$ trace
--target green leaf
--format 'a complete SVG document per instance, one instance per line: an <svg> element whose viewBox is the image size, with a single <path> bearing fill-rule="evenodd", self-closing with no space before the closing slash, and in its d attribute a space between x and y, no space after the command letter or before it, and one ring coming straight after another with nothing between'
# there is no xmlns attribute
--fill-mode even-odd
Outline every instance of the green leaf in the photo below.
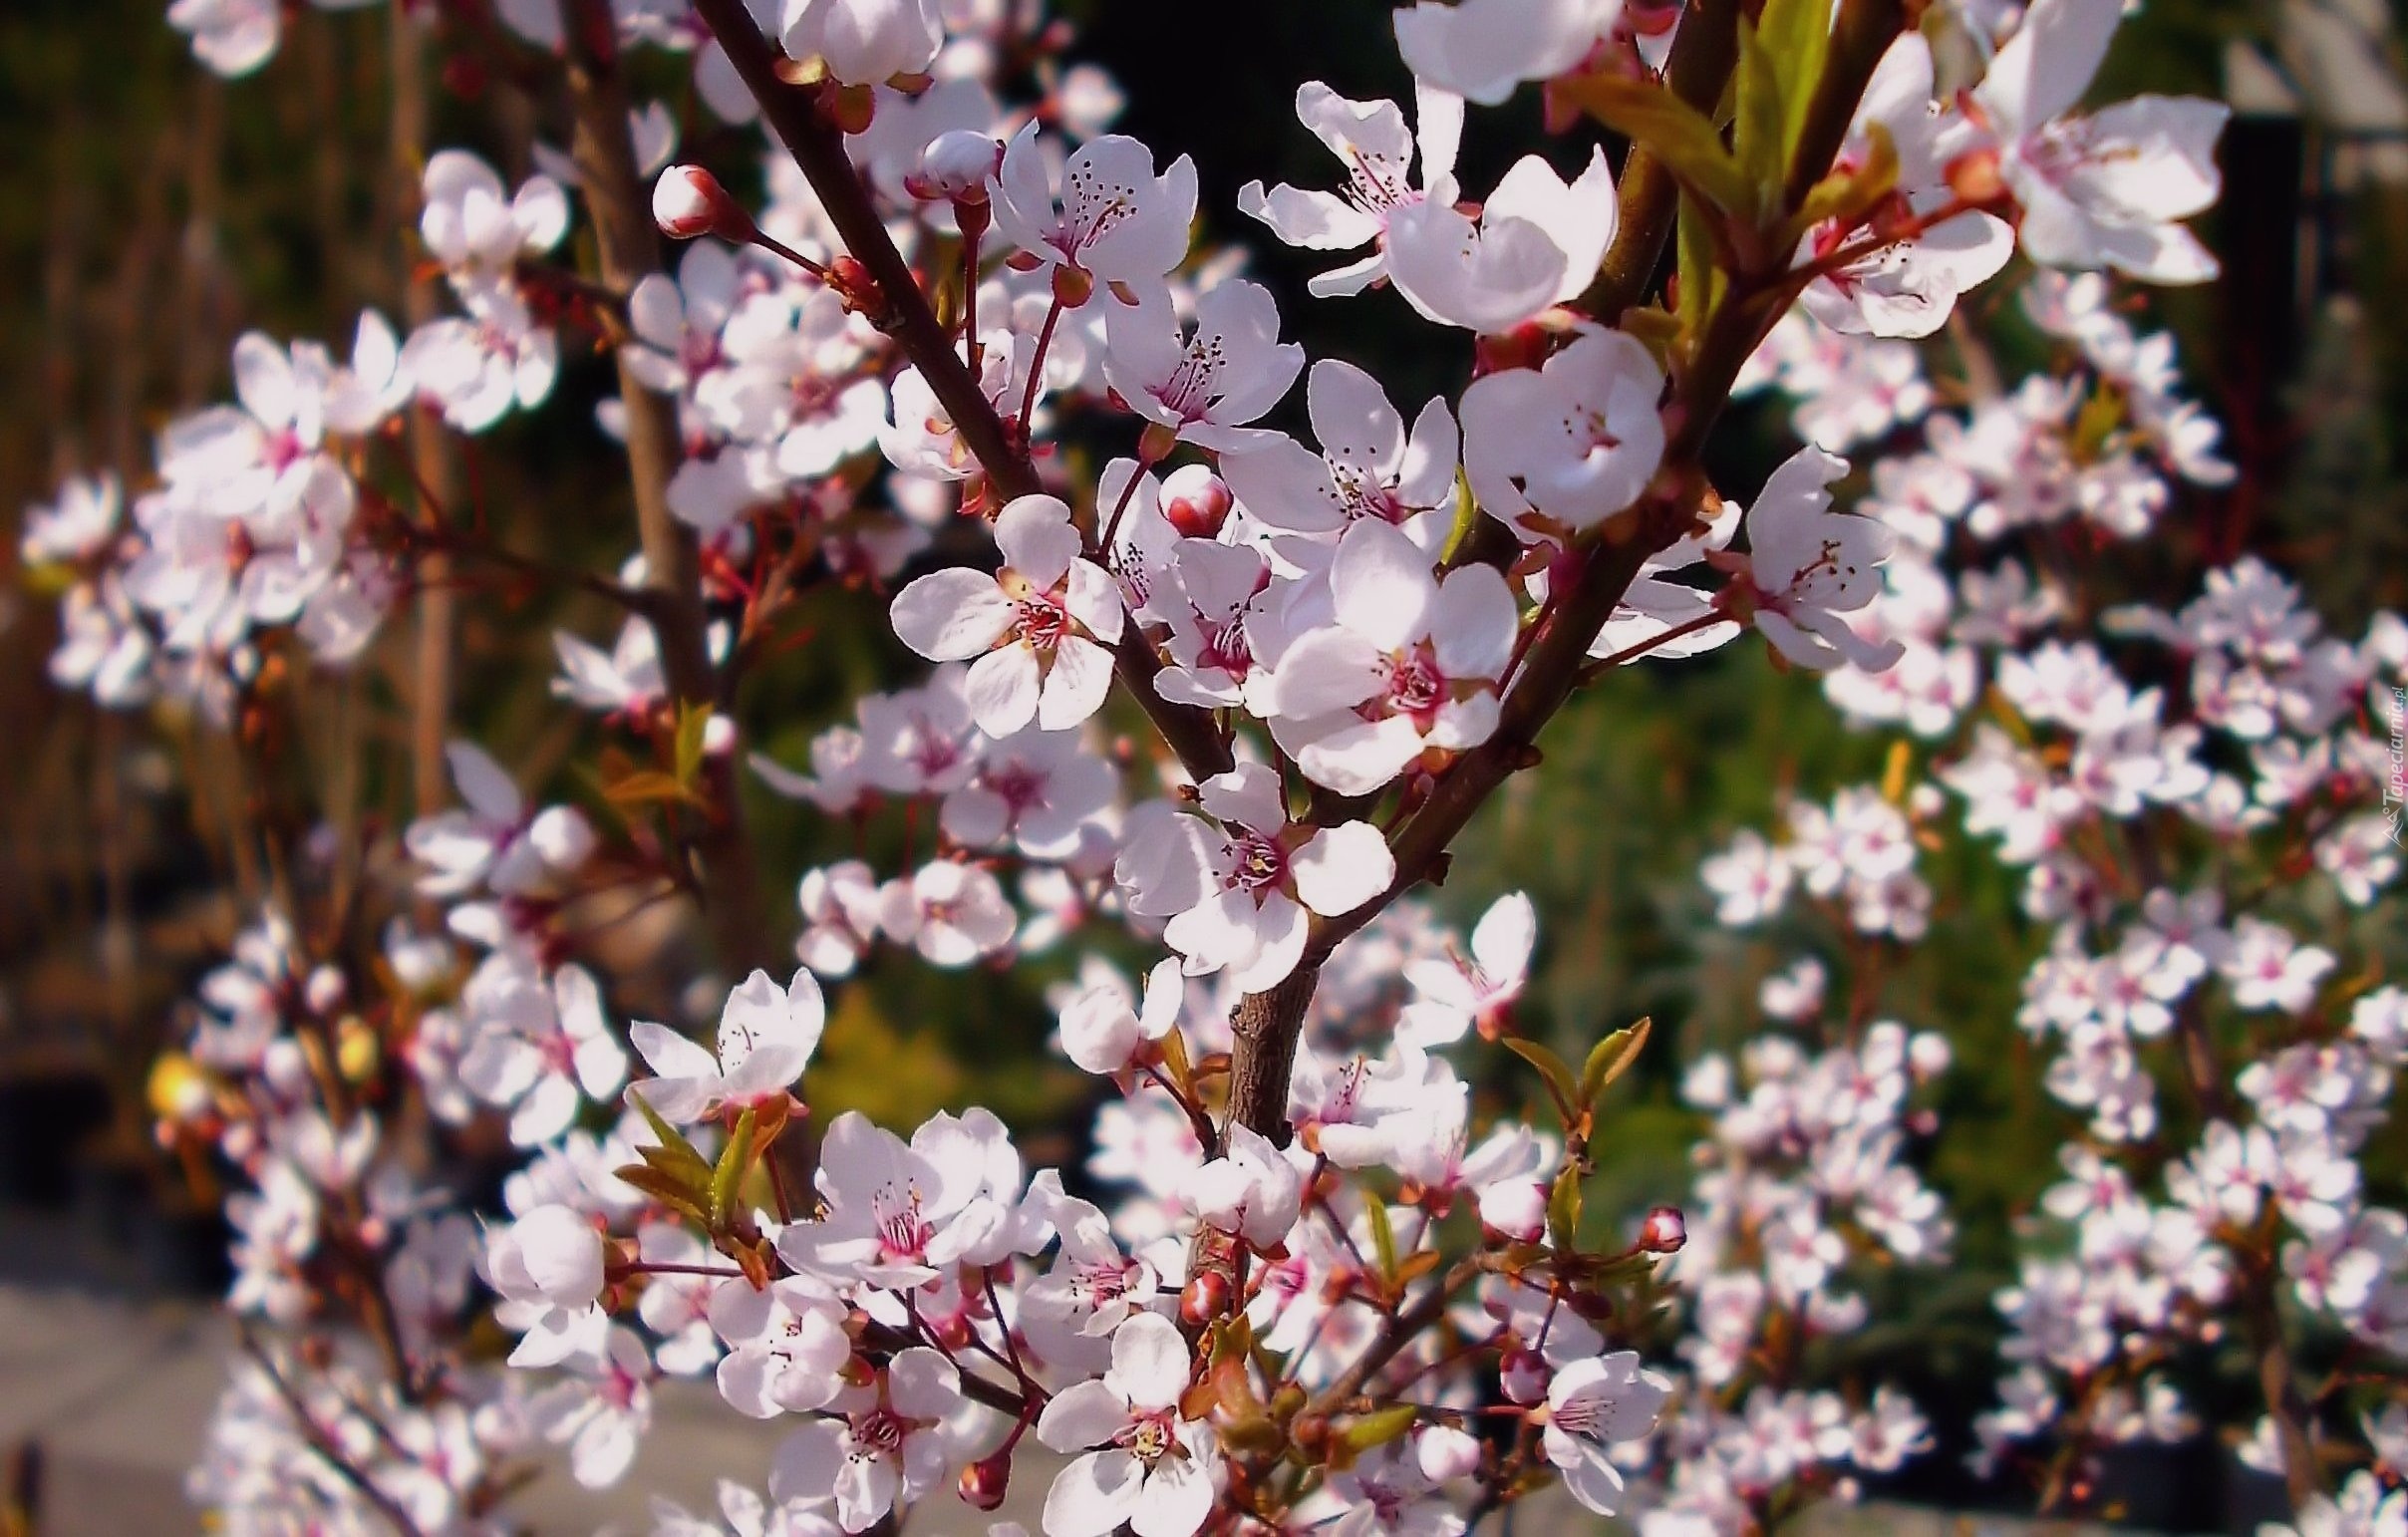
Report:
<svg viewBox="0 0 2408 1537"><path fill-rule="evenodd" d="M749 1105L742 1113L712 1175L710 1198L711 1224L715 1231L727 1224L744 1179L752 1164L754 1138L757 1124L755 1110Z"/></svg>
<svg viewBox="0 0 2408 1537"><path fill-rule="evenodd" d="M1506 1038L1503 1043L1506 1048L1538 1070L1547 1083L1550 1094L1568 1126L1574 1117L1576 1084L1569 1067L1547 1047L1537 1042L1519 1038Z"/></svg>
<svg viewBox="0 0 2408 1537"><path fill-rule="evenodd" d="M1556 83L1558 92L1611 128L1645 147L1682 183L1725 212L1752 217L1755 211L1754 185L1724 148L1712 121L1660 84L1606 75L1588 75Z"/></svg>
<svg viewBox="0 0 2408 1537"><path fill-rule="evenodd" d="M1826 64L1832 28L1832 7L1828 0L1767 0L1754 28L1758 44L1777 68L1782 86L1781 154L1784 166L1793 155Z"/></svg>
<svg viewBox="0 0 2408 1537"><path fill-rule="evenodd" d="M625 1095L629 1102L635 1105L655 1135L658 1146L639 1146L637 1150L647 1163L675 1174L691 1174L694 1186L700 1191L712 1176L712 1166L680 1131L660 1117L645 1101L640 1093L631 1088Z"/></svg>
<svg viewBox="0 0 2408 1537"><path fill-rule="evenodd" d="M1365 1191L1364 1202L1380 1275L1384 1279L1393 1280L1397 1267L1396 1240L1386 1205L1377 1195Z"/></svg>
<svg viewBox="0 0 2408 1537"><path fill-rule="evenodd" d="M1577 1236L1583 1210L1583 1199L1580 1170L1576 1164L1565 1168L1558 1176L1551 1191L1548 1206L1548 1228L1551 1241L1557 1250L1568 1253L1577 1253Z"/></svg>
<svg viewBox="0 0 2408 1537"><path fill-rule="evenodd" d="M1683 195L1677 212L1676 243L1677 298L1676 311L1681 334L1694 336L1720 299L1724 278L1718 263L1709 212L1689 196Z"/></svg>
<svg viewBox="0 0 2408 1537"><path fill-rule="evenodd" d="M1403 1403L1383 1408L1351 1421L1342 1433L1342 1441L1348 1449L1356 1452L1365 1451L1395 1440L1410 1430L1420 1411L1419 1404Z"/></svg>
<svg viewBox="0 0 2408 1537"><path fill-rule="evenodd" d="M1652 1030L1652 1018L1644 1017L1632 1026L1614 1032L1598 1043L1586 1060L1579 1082L1579 1104L1592 1108L1602 1090L1618 1078L1638 1058L1646 1045Z"/></svg>
<svg viewBox="0 0 2408 1537"><path fill-rule="evenodd" d="M708 1215L693 1189L661 1169L640 1163L622 1166L615 1171L620 1180L655 1200L700 1223L708 1224Z"/></svg>
<svg viewBox="0 0 2408 1537"><path fill-rule="evenodd" d="M1738 22L1738 59L1735 71L1736 103L1733 137L1737 166L1753 191L1750 205L1742 211L1757 223L1765 222L1777 206L1786 173L1782 83L1769 53L1759 40L1757 29L1742 16Z"/></svg>
<svg viewBox="0 0 2408 1537"><path fill-rule="evenodd" d="M674 745L674 774L678 785L689 790L698 784L704 760L706 732L713 713L709 707L681 701L679 705Z"/></svg>
<svg viewBox="0 0 2408 1537"><path fill-rule="evenodd" d="M1481 514L1477 499L1469 483L1467 474L1459 465L1455 471L1458 511L1441 557L1443 561L1451 561L1473 533Z"/></svg>

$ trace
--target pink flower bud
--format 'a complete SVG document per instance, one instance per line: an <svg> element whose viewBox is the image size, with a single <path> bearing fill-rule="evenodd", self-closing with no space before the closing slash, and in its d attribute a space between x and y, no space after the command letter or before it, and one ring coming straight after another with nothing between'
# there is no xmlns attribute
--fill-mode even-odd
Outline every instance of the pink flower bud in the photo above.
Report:
<svg viewBox="0 0 2408 1537"><path fill-rule="evenodd" d="M1007 1495L1011 1471L1011 1457L1007 1449L970 1465L959 1475L957 1487L960 1496L965 1502L982 1511L993 1511L1002 1505Z"/></svg>
<svg viewBox="0 0 2408 1537"><path fill-rule="evenodd" d="M1548 1188L1536 1180L1518 1179L1489 1186L1478 1193L1478 1207L1482 1223L1492 1231L1518 1243L1536 1243L1546 1231Z"/></svg>
<svg viewBox="0 0 2408 1537"><path fill-rule="evenodd" d="M1500 1384L1506 1397L1516 1403L1533 1403L1546 1396L1548 1385L1552 1375L1543 1358L1536 1352L1525 1347L1517 1347L1506 1354L1500 1366Z"/></svg>
<svg viewBox="0 0 2408 1537"><path fill-rule="evenodd" d="M1184 536L1211 539L1218 535L1232 508L1234 498L1227 484L1206 465L1192 464L1177 468L1164 478L1161 503L1166 518Z"/></svg>
<svg viewBox="0 0 2408 1537"><path fill-rule="evenodd" d="M1646 1218L1641 1231L1640 1246L1650 1252L1664 1254L1676 1252L1685 1245L1685 1217L1680 1209L1667 1205L1654 1208Z"/></svg>
<svg viewBox="0 0 2408 1537"><path fill-rule="evenodd" d="M665 169L656 182L652 207L657 226L674 239L688 239L715 233L738 242L750 237L751 221L710 171L692 164L675 164Z"/></svg>
<svg viewBox="0 0 2408 1537"><path fill-rule="evenodd" d="M322 1016L330 1014L342 1004L346 994L345 980L339 971L330 966L320 966L309 975L305 991L305 1000L312 1013Z"/></svg>
<svg viewBox="0 0 2408 1537"><path fill-rule="evenodd" d="M1421 1472L1434 1483L1442 1484L1471 1475L1479 1468L1481 1449L1478 1439L1457 1427L1433 1424L1421 1431L1414 1444L1415 1460Z"/></svg>
<svg viewBox="0 0 2408 1537"><path fill-rule="evenodd" d="M917 168L905 177L905 187L914 197L926 201L944 200L959 203L984 203L989 197L989 183L999 172L1005 146L992 136L969 130L956 130L936 137L922 152Z"/></svg>

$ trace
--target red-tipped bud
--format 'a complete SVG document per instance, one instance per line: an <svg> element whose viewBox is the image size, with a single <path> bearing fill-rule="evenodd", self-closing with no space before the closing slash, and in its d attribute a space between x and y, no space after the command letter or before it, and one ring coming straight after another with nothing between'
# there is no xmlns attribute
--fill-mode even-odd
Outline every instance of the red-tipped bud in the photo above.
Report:
<svg viewBox="0 0 2408 1537"><path fill-rule="evenodd" d="M735 243L748 243L753 232L753 222L709 170L693 164L675 164L665 169L656 182L652 204L654 218L661 231L674 239L692 239L711 233Z"/></svg>
<svg viewBox="0 0 2408 1537"><path fill-rule="evenodd" d="M956 130L939 136L923 149L917 167L905 177L905 188L919 200L983 204L989 199L990 183L999 172L1005 146L992 136L970 130Z"/></svg>
<svg viewBox="0 0 2408 1537"><path fill-rule="evenodd" d="M1010 1451L1000 1451L964 1468L958 1479L957 1488L961 1499L980 1511L998 1510L1007 1497L1011 1468Z"/></svg>
<svg viewBox="0 0 2408 1537"><path fill-rule="evenodd" d="M1649 1252L1666 1254L1677 1252L1684 1246L1686 1238L1684 1214L1678 1207L1664 1205L1654 1208L1645 1219L1640 1236L1640 1246Z"/></svg>
<svg viewBox="0 0 2408 1537"><path fill-rule="evenodd" d="M1232 509L1234 497L1226 483L1206 465L1194 464L1180 466L1165 477L1160 500L1165 517L1182 536L1211 539L1218 535Z"/></svg>
<svg viewBox="0 0 2408 1537"><path fill-rule="evenodd" d="M1526 1347L1516 1347L1506 1353L1500 1365L1500 1384L1506 1397L1517 1403L1535 1403L1546 1395L1552 1375L1543 1357L1537 1352Z"/></svg>
<svg viewBox="0 0 2408 1537"><path fill-rule="evenodd" d="M1190 1279L1182 1290L1180 1302L1180 1316L1183 1323L1194 1329L1204 1329L1226 1313L1230 1297L1230 1286L1228 1278L1215 1271L1201 1271Z"/></svg>
<svg viewBox="0 0 2408 1537"><path fill-rule="evenodd" d="M828 264L825 273L825 282L838 296L847 310L860 314L874 323L884 318L887 306L885 296L865 265L851 255L841 255Z"/></svg>

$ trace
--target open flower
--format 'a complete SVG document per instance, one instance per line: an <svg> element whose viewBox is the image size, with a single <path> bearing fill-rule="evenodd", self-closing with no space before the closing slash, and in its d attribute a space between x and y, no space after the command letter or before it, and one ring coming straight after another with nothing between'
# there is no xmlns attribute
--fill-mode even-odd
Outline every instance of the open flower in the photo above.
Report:
<svg viewBox="0 0 2408 1537"><path fill-rule="evenodd" d="M782 41L786 53L795 60L821 59L831 78L846 85L880 85L895 76L926 72L945 38L936 0L786 0Z"/></svg>
<svg viewBox="0 0 2408 1537"><path fill-rule="evenodd" d="M1643 1368L1637 1352L1620 1352L1570 1363L1556 1374L1549 1387L1546 1424L1541 1442L1548 1460L1563 1472L1567 1488L1585 1507L1609 1516L1617 1510L1625 1483L1608 1450L1614 1444L1642 1439L1652 1432L1672 1388L1668 1380Z"/></svg>
<svg viewBox="0 0 2408 1537"><path fill-rule="evenodd" d="M1658 409L1664 378L1645 346L1625 332L1590 330L1536 369L1511 369L1484 376L1467 390L1462 402L1465 473L1484 510L1535 537L1534 517L1574 530L1590 528L1634 502L1654 476L1661 458L1665 437Z"/></svg>
<svg viewBox="0 0 2408 1537"><path fill-rule="evenodd" d="M1831 511L1830 484L1848 472L1847 461L1809 446L1777 467L1744 519L1751 547L1744 558L1725 557L1744 567L1748 605L1756 626L1783 655L1800 666L1823 671L1848 662L1871 673L1887 669L1904 651L1899 642L1866 642L1839 615L1870 605L1881 589L1878 567L1891 556L1894 541L1888 527L1867 517Z"/></svg>
<svg viewBox="0 0 2408 1537"><path fill-rule="evenodd" d="M1607 33L1622 10L1621 0L1465 0L1451 5L1422 0L1394 15L1395 37L1404 62L1417 80L1436 84L1484 106L1500 106L1521 82L1546 80L1571 71Z"/></svg>
<svg viewBox="0 0 2408 1537"><path fill-rule="evenodd" d="M1312 190L1283 184L1266 191L1260 181L1249 181L1238 194L1239 210L1263 222L1286 244L1314 250L1353 250L1371 243L1373 251L1346 266L1311 277L1307 287L1317 298L1355 293L1386 276L1385 244L1389 219L1397 209L1421 203L1428 195L1452 196L1452 171L1463 120L1463 99L1447 91L1422 86L1416 93L1417 132L1408 131L1396 104L1386 101L1357 102L1341 96L1320 81L1308 81L1297 89L1296 116L1347 165L1348 181L1344 192ZM1420 156L1420 187L1407 174L1417 149Z"/></svg>
<svg viewBox="0 0 2408 1537"><path fill-rule="evenodd" d="M1289 820L1275 769L1250 763L1206 780L1199 790L1202 807L1219 825L1217 831L1199 817L1162 817L1131 837L1115 871L1135 912L1169 918L1163 938L1183 955L1190 976L1227 969L1236 987L1250 993L1269 989L1290 974L1303 955L1310 912L1336 918L1375 898L1394 877L1394 859L1377 827L1359 820L1325 828Z"/></svg>
<svg viewBox="0 0 2408 1537"><path fill-rule="evenodd" d="M897 595L890 610L897 635L913 650L935 662L976 659L966 681L967 698L979 727L994 738L1009 737L1034 721L1048 732L1075 727L1098 710L1111 684L1110 646L1119 639L1124 619L1119 590L1102 567L1079 557L1080 541L1065 503L1053 496L1016 497L1000 514L994 531L1006 564L994 575L956 566L914 580Z"/></svg>
<svg viewBox="0 0 2408 1537"><path fill-rule="evenodd" d="M1101 1379L1077 1383L1050 1400L1038 1422L1039 1439L1057 1452L1085 1451L1057 1474L1045 1502L1044 1527L1050 1537L1101 1537L1126 1523L1140 1537L1191 1537L1211 1512L1218 1458L1210 1431L1202 1422L1182 1418L1177 1407L1193 1371L1189 1348L1175 1325L1156 1315L1141 1312L1127 1317L1112 1336L1112 1365Z"/></svg>
<svg viewBox="0 0 2408 1537"><path fill-rule="evenodd" d="M1278 342L1279 314L1269 290L1247 281L1227 281L1207 291L1197 300L1193 329L1183 329L1166 291L1150 293L1133 306L1116 306L1106 312L1105 378L1129 408L1197 447L1224 451L1243 447L1256 437L1243 429L1272 408L1292 386L1305 361L1301 345Z"/></svg>
<svg viewBox="0 0 2408 1537"><path fill-rule="evenodd" d="M657 1076L629 1090L672 1123L691 1123L719 1111L783 1098L802 1074L818 1044L826 1013L818 984L807 970L798 970L782 991L764 971L755 970L727 1000L718 1029L716 1054L659 1024L638 1021L631 1026L631 1041Z"/></svg>
<svg viewBox="0 0 2408 1537"><path fill-rule="evenodd" d="M1420 410L1410 432L1376 380L1359 368L1335 358L1316 361L1307 379L1308 412L1322 449L1317 454L1284 435L1268 435L1224 456L1221 468L1231 489L1255 518L1274 530L1304 534L1335 534L1358 518L1373 517L1403 527L1416 545L1434 553L1452 530L1456 507L1457 428L1444 398L1433 398Z"/></svg>
<svg viewBox="0 0 2408 1537"><path fill-rule="evenodd" d="M1501 574L1486 565L1465 566L1438 580L1425 555L1397 527L1367 518L1352 525L1341 539L1329 576L1335 622L1296 636L1251 705L1272 719L1274 734L1310 778L1348 795L1380 788L1428 750L1460 751L1488 740L1498 720L1497 682L1510 662L1519 621L1515 601Z"/></svg>
<svg viewBox="0 0 2408 1537"><path fill-rule="evenodd" d="M1599 148L1578 178L1567 185L1540 156L1527 155L1511 167L1482 205L1476 219L1454 206L1450 184L1422 201L1394 209L1387 224L1387 274L1399 293L1426 319L1487 334L1503 333L1580 294L1591 282L1617 228L1619 209L1612 170Z"/></svg>
<svg viewBox="0 0 2408 1537"><path fill-rule="evenodd" d="M2021 205L2020 242L2033 261L2065 267L2112 266L2148 281L2173 284L2209 281L2219 270L2214 256L2179 221L2213 205L2222 188L2213 151L2231 108L2202 99L2141 96L2084 117L2069 114L2091 85L2125 9L2119 0L2035 0L1972 96L1998 139L1999 172Z"/></svg>
<svg viewBox="0 0 2408 1537"><path fill-rule="evenodd" d="M1054 292L1066 306L1082 305L1097 280L1113 288L1124 302L1162 290L1164 277L1186 256L1197 191L1195 167L1183 154L1156 176L1151 150L1134 139L1113 134L1095 138L1071 153L1064 167L1058 204L1049 184L1044 152L1034 122L1013 139L1004 154L993 202L996 233L1016 245L1041 268L1054 269Z"/></svg>

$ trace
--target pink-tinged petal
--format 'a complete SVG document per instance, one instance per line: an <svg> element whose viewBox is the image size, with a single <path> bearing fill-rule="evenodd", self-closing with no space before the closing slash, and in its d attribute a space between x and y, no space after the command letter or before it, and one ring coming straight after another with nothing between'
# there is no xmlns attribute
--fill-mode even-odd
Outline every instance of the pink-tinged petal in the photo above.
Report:
<svg viewBox="0 0 2408 1537"><path fill-rule="evenodd" d="M1368 821L1353 821L1319 832L1293 854L1290 864L1300 899L1315 912L1327 917L1336 917L1355 910L1387 888L1396 874L1393 856L1382 833Z"/></svg>
<svg viewBox="0 0 2408 1537"><path fill-rule="evenodd" d="M1086 560L1076 560L1068 568L1062 603L1068 613L1097 640L1107 645L1117 642L1123 630L1124 612L1119 586L1102 567Z"/></svg>
<svg viewBox="0 0 2408 1537"><path fill-rule="evenodd" d="M1428 745L1458 751L1481 745L1494 734L1500 715L1499 701L1495 694L1483 691L1460 700L1450 700L1439 705L1426 737Z"/></svg>
<svg viewBox="0 0 2408 1537"><path fill-rule="evenodd" d="M1052 1449L1067 1453L1106 1443L1130 1422L1127 1400L1101 1380L1081 1381L1055 1394L1045 1407L1037 1426L1039 1438Z"/></svg>
<svg viewBox="0 0 2408 1537"><path fill-rule="evenodd" d="M816 1505L825 1504L833 1497L836 1481L845 1460L843 1425L833 1419L813 1420L785 1439L772 1456L767 1488L772 1499L782 1504L792 1502Z"/></svg>
<svg viewBox="0 0 2408 1537"><path fill-rule="evenodd" d="M1101 708L1112 684L1111 654L1094 642L1071 636L1056 646L1053 667L1046 673L1036 712L1036 724L1044 731L1066 731L1086 721ZM980 725L992 735L1001 735L982 715Z"/></svg>
<svg viewBox="0 0 2408 1537"><path fill-rule="evenodd" d="M1326 459L1288 438L1275 435L1221 459L1220 471L1238 501L1269 527L1288 532L1319 533L1340 529L1346 521Z"/></svg>
<svg viewBox="0 0 2408 1537"><path fill-rule="evenodd" d="M1382 229L1378 220L1331 192L1282 184L1266 190L1260 181L1250 181L1240 189L1237 204L1239 211L1265 224L1283 243L1305 249L1342 250L1357 248L1375 239Z"/></svg>
<svg viewBox="0 0 2408 1537"><path fill-rule="evenodd" d="M1192 1537L1211 1513L1217 1492L1200 1458L1165 1457L1150 1470L1128 1521L1136 1537Z"/></svg>
<svg viewBox="0 0 2408 1537"><path fill-rule="evenodd" d="M1112 1366L1105 1383L1131 1404L1141 1409L1166 1409L1175 1404L1188 1385L1192 1367L1191 1351L1176 1325L1156 1314L1139 1312L1130 1316L1112 1336Z"/></svg>
<svg viewBox="0 0 2408 1537"><path fill-rule="evenodd" d="M1260 910L1250 894L1238 889L1214 892L1198 904L1172 917L1164 928L1164 941L1185 956L1185 971L1190 975L1201 975L1227 967L1242 966L1252 961L1261 949L1258 928Z"/></svg>
<svg viewBox="0 0 2408 1537"><path fill-rule="evenodd" d="M1392 477L1403 456L1406 440L1403 422L1374 378L1358 367L1337 359L1324 359L1314 365L1308 380L1308 414L1325 455L1332 461L1381 479Z"/></svg>
<svg viewBox="0 0 2408 1537"><path fill-rule="evenodd" d="M1243 993L1265 992L1287 978L1301 961L1308 935L1308 920L1304 908L1284 893L1273 892L1263 900L1256 918L1253 936L1256 947L1253 955L1231 967L1231 983Z"/></svg>
<svg viewBox="0 0 2408 1537"><path fill-rule="evenodd" d="M1494 567L1470 564L1450 574L1441 587L1427 620L1440 672L1453 680L1494 679L1501 676L1511 658L1520 619L1511 589Z"/></svg>
<svg viewBox="0 0 2408 1537"><path fill-rule="evenodd" d="M2122 0L2037 0L2026 11L2017 31L1998 52L1974 95L2005 138L2031 132L2077 105L2095 76L2123 14Z"/></svg>
<svg viewBox="0 0 2408 1537"><path fill-rule="evenodd" d="M1374 518L1354 521L1342 536L1329 579L1339 622L1386 651L1398 649L1427 635L1430 611L1439 591L1427 555L1396 527Z"/></svg>
<svg viewBox="0 0 2408 1537"><path fill-rule="evenodd" d="M472 811L490 823L514 824L523 812L523 802L515 785L499 765L476 744L457 740L447 747L447 761L456 787Z"/></svg>
<svg viewBox="0 0 2408 1537"><path fill-rule="evenodd" d="M1041 693L1041 677L1038 661L1027 645L1013 644L989 652L973 663L964 683L964 696L979 727L991 737L1007 737L1029 725L1037 716Z"/></svg>
<svg viewBox="0 0 2408 1537"><path fill-rule="evenodd" d="M1016 497L999 514L993 533L1006 564L1041 589L1050 589L1067 572L1080 551L1080 539L1070 520L1070 508L1056 496L1038 494Z"/></svg>
<svg viewBox="0 0 2408 1537"><path fill-rule="evenodd" d="M1205 809L1221 820L1273 835L1288 821L1277 771L1263 764L1245 764L1208 779L1200 786L1199 797Z"/></svg>
<svg viewBox="0 0 2408 1537"><path fill-rule="evenodd" d="M1294 755L1307 776L1343 794L1364 794L1383 787L1425 749L1424 739L1408 717L1392 716L1373 722L1351 724L1302 746Z"/></svg>
<svg viewBox="0 0 2408 1537"><path fill-rule="evenodd" d="M284 350L260 332L249 332L239 338L233 350L232 363L237 395L246 411L262 425L274 430L292 426L301 402L291 363Z"/></svg>
<svg viewBox="0 0 2408 1537"><path fill-rule="evenodd" d="M974 570L956 567L929 573L906 585L893 601L889 612L897 637L919 654L933 661L965 661L989 650L1010 628L1016 611L990 575Z"/></svg>
<svg viewBox="0 0 2408 1537"><path fill-rule="evenodd" d="M1046 1498L1042 1522L1047 1537L1103 1537L1124 1523L1136 1507L1142 1486L1142 1464L1125 1450L1114 1449L1089 1453L1073 1461L1056 1476Z"/></svg>
<svg viewBox="0 0 2408 1537"><path fill-rule="evenodd" d="M1470 946L1473 958L1487 979L1495 983L1517 982L1526 975L1536 938L1535 908L1528 895L1516 891L1497 900L1480 919L1471 937Z"/></svg>
<svg viewBox="0 0 2408 1537"><path fill-rule="evenodd" d="M959 1371L937 1351L914 1347L895 1356L887 1377L892 1406L907 1417L928 1420L942 1420L962 1406Z"/></svg>

